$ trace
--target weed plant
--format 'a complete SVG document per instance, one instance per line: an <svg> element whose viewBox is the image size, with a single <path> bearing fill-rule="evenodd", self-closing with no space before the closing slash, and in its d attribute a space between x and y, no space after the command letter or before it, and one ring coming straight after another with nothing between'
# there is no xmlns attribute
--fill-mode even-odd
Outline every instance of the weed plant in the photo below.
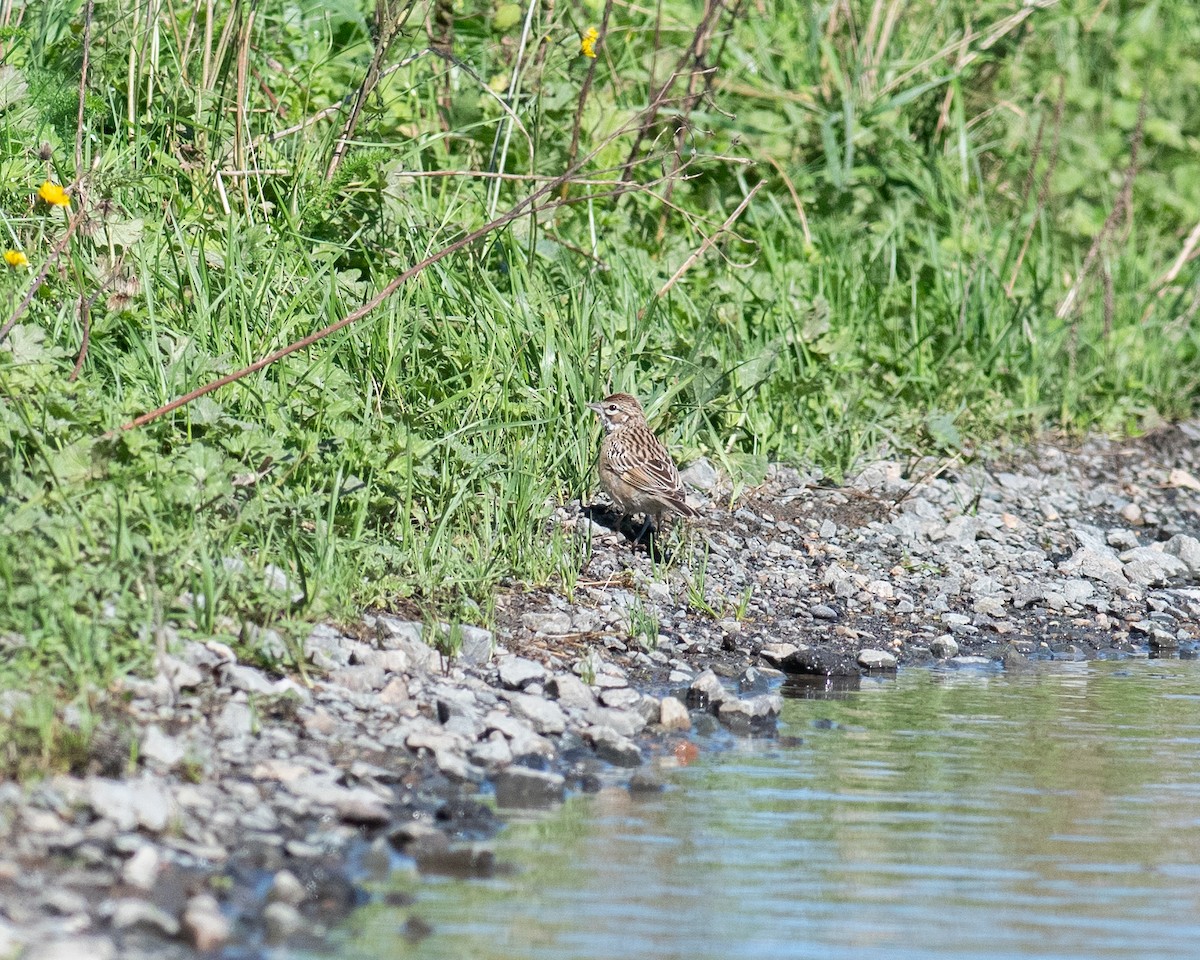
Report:
<svg viewBox="0 0 1200 960"><path fill-rule="evenodd" d="M246 621L286 628L409 600L448 619L486 620L497 583L571 578L576 547L546 524L551 504L588 495L596 437L585 403L612 389L635 389L682 460L704 453L750 479L771 459L804 461L839 477L882 441L902 450L967 454L980 439L1050 430L1135 431L1195 408L1200 210L1200 6L1183 0L930 0L663 0L662 4L317 2L172 4L142 0L48 0L5 6L0 32L0 219L7 253L0 297L0 686L77 693L147 665L169 631L238 638ZM121 425L351 314L398 276L539 192L517 217L419 271L361 320L132 430Z"/></svg>

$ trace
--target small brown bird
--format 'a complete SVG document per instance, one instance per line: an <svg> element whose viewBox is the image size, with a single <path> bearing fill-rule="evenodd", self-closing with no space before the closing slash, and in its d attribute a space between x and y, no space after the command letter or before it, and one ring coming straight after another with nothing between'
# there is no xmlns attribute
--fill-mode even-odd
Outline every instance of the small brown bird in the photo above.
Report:
<svg viewBox="0 0 1200 960"><path fill-rule="evenodd" d="M598 468L600 482L623 515L645 513L645 523L637 539L644 535L653 516L656 530L661 530L662 514L674 512L689 518L698 515L687 503L679 473L666 447L649 429L641 404L632 394L616 393L588 406L599 415L605 432L601 447Z"/></svg>

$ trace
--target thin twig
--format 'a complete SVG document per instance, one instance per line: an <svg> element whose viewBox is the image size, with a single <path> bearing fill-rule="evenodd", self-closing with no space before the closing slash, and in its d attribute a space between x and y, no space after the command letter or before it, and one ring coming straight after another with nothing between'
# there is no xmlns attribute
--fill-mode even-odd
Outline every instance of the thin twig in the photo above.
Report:
<svg viewBox="0 0 1200 960"><path fill-rule="evenodd" d="M568 166L573 163L578 151L579 140L584 109L595 75L599 58L593 58L590 62L588 71L581 86L572 127L572 132L567 161ZM607 29L613 5L614 0L606 0L599 30L599 36L596 43L602 50L607 33Z"/></svg>
<svg viewBox="0 0 1200 960"><path fill-rule="evenodd" d="M374 51L367 71L358 89L351 112L335 145L326 174L326 181L332 181L352 137L368 97L376 88L383 75L382 63L416 5L411 3L406 6L402 14L396 12L387 0L376 0L376 19L377 37Z"/></svg>
<svg viewBox="0 0 1200 960"><path fill-rule="evenodd" d="M655 294L655 299L661 299L678 281L704 254L717 240L721 236L728 231L745 210L753 198L765 184L766 180L760 180L751 190L715 233L705 238L703 242L680 266L671 277ZM639 318L645 315L645 307L639 314Z"/></svg>
<svg viewBox="0 0 1200 960"><path fill-rule="evenodd" d="M78 378L89 349L90 341L91 319L90 320L91 309L103 290L98 290L89 298L85 299L81 297L79 301L79 307L82 329L81 346L72 372L69 378L69 382L73 382Z"/></svg>
<svg viewBox="0 0 1200 960"><path fill-rule="evenodd" d="M792 198L798 215L806 243L811 245L813 241L802 201L791 179L787 174L779 161L769 154L764 154L765 158L771 166L773 166L782 179Z"/></svg>
<svg viewBox="0 0 1200 960"><path fill-rule="evenodd" d="M1111 211L1091 245L1075 280L1056 312L1057 319L1063 320L1072 312L1084 284L1088 279L1105 243L1121 223L1127 221L1132 209L1132 189L1138 170L1139 155L1143 140L1149 93L1144 92L1140 104L1137 122L1131 138L1130 159L1126 169L1121 189Z"/></svg>
<svg viewBox="0 0 1200 960"><path fill-rule="evenodd" d="M697 55L697 51L706 43L712 22L723 8L723 0L707 0L704 13L700 22L695 29L689 46L680 57L670 74L657 91L653 93L629 152L622 180L628 180L631 173L631 169L643 142L657 121L659 113L669 99L669 93L677 78L691 73L690 64Z"/></svg>
<svg viewBox="0 0 1200 960"><path fill-rule="evenodd" d="M1059 153L1061 128L1065 99L1065 79L1060 74L1059 81L1059 93L1055 107L1052 146L1046 171L1044 172L1035 207L1004 293L1011 299L1021 265L1027 252L1036 226L1048 200L1052 177L1055 170ZM1039 124L1038 137L1026 182L1021 206L1023 209L1030 190L1042 137L1042 125Z"/></svg>
<svg viewBox="0 0 1200 960"><path fill-rule="evenodd" d="M1173 282L1179 275L1183 268L1193 255L1200 244L1200 222L1198 222L1189 235L1172 266L1156 281L1155 287L1162 287Z"/></svg>
<svg viewBox="0 0 1200 960"><path fill-rule="evenodd" d="M201 386L108 432L105 436L111 438L121 431L127 431L152 421L220 388L243 378L289 355L320 341L363 318L372 312L403 284L429 267L526 214L536 201L552 192L576 171L571 168L559 178L547 183L503 214L430 255L394 278L370 300L341 319L320 329L240 369ZM572 202L571 198L561 201L555 201L553 205ZM618 187L621 192L630 188L623 184Z"/></svg>
<svg viewBox="0 0 1200 960"><path fill-rule="evenodd" d="M255 146L274 143L290 135L301 132L336 113L355 100L357 92L350 92L337 101L325 107L306 119L282 130L261 134L254 141ZM377 85L392 74L435 51L431 49L424 49L384 69L378 78Z"/></svg>
<svg viewBox="0 0 1200 960"><path fill-rule="evenodd" d="M505 101L509 113L515 117L513 108L517 101L520 85L522 68L538 0L528 0L529 5L527 9ZM512 136L512 125L502 120L496 129L489 167L503 173L506 166L508 152ZM492 195L488 207L488 216L493 218L500 198L502 182L494 181L491 191ZM529 161L530 167L534 165L535 152L531 141Z"/></svg>
<svg viewBox="0 0 1200 960"><path fill-rule="evenodd" d="M74 157L75 167L75 176L79 177L82 172L82 153L85 105L90 58L91 34L95 0L88 0L84 18L82 41L82 63L78 97L77 122Z"/></svg>

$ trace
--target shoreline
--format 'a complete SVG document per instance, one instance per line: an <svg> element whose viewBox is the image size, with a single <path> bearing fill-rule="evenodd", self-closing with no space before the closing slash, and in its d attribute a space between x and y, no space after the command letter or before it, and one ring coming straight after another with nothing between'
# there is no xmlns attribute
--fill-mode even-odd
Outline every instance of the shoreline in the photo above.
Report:
<svg viewBox="0 0 1200 960"><path fill-rule="evenodd" d="M661 788L653 757L717 723L735 734L771 735L785 675L798 674L841 684L861 675L944 662L965 668L1018 669L1028 661L1147 656L1196 657L1200 651L1200 425L1188 422L1135 441L1091 440L1068 452L1045 443L1011 459L951 468L943 461L878 461L842 488L820 486L791 468L776 467L727 512L715 505L728 495L715 471L694 465L683 473L709 495L705 523L684 535L671 558L658 563L573 503L554 510L551 521L591 544L587 562L572 590L507 588L497 599L495 629L455 628L463 650L448 668L416 622L372 612L350 631L316 625L304 644L309 684L243 663L221 642L171 641L154 678L125 678L104 707L87 774L0 786L0 959L196 957L229 947L248 957L280 944L319 947L330 928L365 900L350 853L387 864L400 856L422 874L486 875L497 867L487 842L504 822L494 809L546 809L573 792L616 783L637 791ZM409 919L414 938L425 933L416 910Z"/></svg>

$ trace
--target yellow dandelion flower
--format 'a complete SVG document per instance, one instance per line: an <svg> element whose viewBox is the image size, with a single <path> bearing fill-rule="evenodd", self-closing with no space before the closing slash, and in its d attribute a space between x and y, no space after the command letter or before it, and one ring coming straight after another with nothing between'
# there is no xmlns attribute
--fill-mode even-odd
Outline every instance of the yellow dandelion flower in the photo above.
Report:
<svg viewBox="0 0 1200 960"><path fill-rule="evenodd" d="M50 205L64 207L69 206L70 200L64 188L60 185L47 180L40 186L37 196Z"/></svg>
<svg viewBox="0 0 1200 960"><path fill-rule="evenodd" d="M3 258L10 268L16 269L28 266L29 261L24 253L17 250L10 249L4 252Z"/></svg>
<svg viewBox="0 0 1200 960"><path fill-rule="evenodd" d="M580 51L583 56L590 58L595 59L597 55L596 50L596 45L599 38L599 31L594 27L589 27L581 38L580 47Z"/></svg>

